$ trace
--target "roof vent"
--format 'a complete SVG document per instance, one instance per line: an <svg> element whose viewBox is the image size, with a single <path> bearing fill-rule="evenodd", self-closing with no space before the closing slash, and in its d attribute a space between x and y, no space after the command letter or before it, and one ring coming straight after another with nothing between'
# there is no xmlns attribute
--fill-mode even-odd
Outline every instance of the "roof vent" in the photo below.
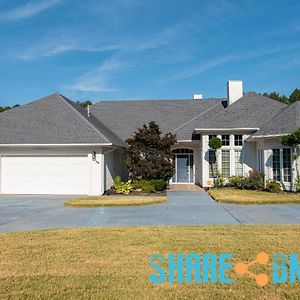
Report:
<svg viewBox="0 0 300 300"><path fill-rule="evenodd" d="M243 82L240 80L229 80L227 84L227 100L228 106L230 105L243 96Z"/></svg>
<svg viewBox="0 0 300 300"><path fill-rule="evenodd" d="M193 99L197 100L202 99L203 99L203 95L201 94L194 94L193 97Z"/></svg>

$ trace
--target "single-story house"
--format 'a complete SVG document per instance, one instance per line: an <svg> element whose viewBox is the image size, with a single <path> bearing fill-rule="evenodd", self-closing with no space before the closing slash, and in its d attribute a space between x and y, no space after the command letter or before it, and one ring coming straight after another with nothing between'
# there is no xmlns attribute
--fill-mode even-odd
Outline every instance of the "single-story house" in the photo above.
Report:
<svg viewBox="0 0 300 300"><path fill-rule="evenodd" d="M281 137L300 127L300 102L288 105L255 93L243 93L243 83L239 81L229 81L227 85L227 97L223 99L202 99L202 95L195 95L194 99L178 100L105 101L101 101L87 109L57 93L0 114L0 194L78 194L101 195L111 187L114 177L118 175L126 179L127 174L124 165L124 150L127 146L126 139L132 136L139 127L152 121L156 121L162 131L176 133L177 143L173 148L176 170L171 181L175 184L188 183L197 183L204 187L212 186L218 164L224 177L247 174L251 169L260 169L265 175L265 180L275 179L281 182L284 188L289 189L296 177L291 149L283 146L280 141ZM209 140L214 136L219 136L223 143L217 165L215 151L209 148Z"/></svg>

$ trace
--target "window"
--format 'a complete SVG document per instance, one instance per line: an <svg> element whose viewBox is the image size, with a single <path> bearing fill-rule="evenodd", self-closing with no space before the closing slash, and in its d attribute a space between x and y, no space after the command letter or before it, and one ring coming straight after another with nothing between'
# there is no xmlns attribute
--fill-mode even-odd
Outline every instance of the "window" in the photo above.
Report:
<svg viewBox="0 0 300 300"><path fill-rule="evenodd" d="M181 148L177 149L176 149L171 152L178 154L184 153L187 154L189 153L193 153L193 150L189 149Z"/></svg>
<svg viewBox="0 0 300 300"><path fill-rule="evenodd" d="M235 153L235 175L242 176L243 174L243 166L242 155L242 151L240 150L236 150Z"/></svg>
<svg viewBox="0 0 300 300"><path fill-rule="evenodd" d="M215 150L209 150L209 177L212 178L216 178L217 173L217 169L216 154Z"/></svg>
<svg viewBox="0 0 300 300"><path fill-rule="evenodd" d="M286 148L284 149L283 150L283 181L286 182L291 182L291 149L287 148Z"/></svg>
<svg viewBox="0 0 300 300"><path fill-rule="evenodd" d="M234 138L234 145L237 146L242 146L243 144L243 136L241 135L235 135Z"/></svg>
<svg viewBox="0 0 300 300"><path fill-rule="evenodd" d="M264 161L263 150L259 149L261 150L258 150L257 159L258 157L258 170L262 173L264 173Z"/></svg>
<svg viewBox="0 0 300 300"><path fill-rule="evenodd" d="M230 136L228 135L222 135L222 145L225 146L230 146Z"/></svg>
<svg viewBox="0 0 300 300"><path fill-rule="evenodd" d="M280 149L273 149L273 179L279 181L281 180L280 171Z"/></svg>
<svg viewBox="0 0 300 300"><path fill-rule="evenodd" d="M222 150L222 175L226 178L230 177L230 151L228 150Z"/></svg>

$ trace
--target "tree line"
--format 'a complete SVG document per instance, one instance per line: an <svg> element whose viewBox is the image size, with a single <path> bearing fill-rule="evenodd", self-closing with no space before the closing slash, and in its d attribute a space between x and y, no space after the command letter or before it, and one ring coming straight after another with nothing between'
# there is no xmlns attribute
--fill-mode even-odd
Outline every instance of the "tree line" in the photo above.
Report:
<svg viewBox="0 0 300 300"><path fill-rule="evenodd" d="M300 100L300 89L295 89L288 97L285 95L280 95L279 93L275 92L267 93L263 93L263 96L265 96L273 99L284 103L289 104L293 103L299 100Z"/></svg>

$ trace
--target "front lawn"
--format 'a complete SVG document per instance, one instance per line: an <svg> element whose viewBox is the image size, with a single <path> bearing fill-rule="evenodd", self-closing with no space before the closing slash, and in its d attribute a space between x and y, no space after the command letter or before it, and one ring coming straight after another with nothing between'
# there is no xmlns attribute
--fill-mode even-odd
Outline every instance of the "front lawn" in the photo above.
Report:
<svg viewBox="0 0 300 300"><path fill-rule="evenodd" d="M0 234L0 299L7 299L149 299L300 299L300 284L269 284L264 287L257 286L254 279L248 276L239 276L230 271L230 275L233 279L233 284L168 284L154 285L149 283L149 274L153 272L149 262L149 257L156 252L165 255L169 253L230 253L234 255L233 263L240 262L250 262L259 252L264 251L270 254L279 252L286 253L295 252L299 254L300 244L300 226L202 226L180 227L129 227L53 230L30 232ZM271 275L271 265L261 266L252 266L251 270L257 272L264 272Z"/></svg>
<svg viewBox="0 0 300 300"><path fill-rule="evenodd" d="M114 206L129 206L150 205L162 203L167 201L167 196L109 196L91 197L84 196L86 197L81 197L65 201L64 204L65 206L82 207L93 207Z"/></svg>
<svg viewBox="0 0 300 300"><path fill-rule="evenodd" d="M227 203L240 204L287 204L291 203L296 204L300 204L300 194L286 193L272 193L264 191L244 190L237 189L233 188L215 188L208 191L212 198L219 202Z"/></svg>

